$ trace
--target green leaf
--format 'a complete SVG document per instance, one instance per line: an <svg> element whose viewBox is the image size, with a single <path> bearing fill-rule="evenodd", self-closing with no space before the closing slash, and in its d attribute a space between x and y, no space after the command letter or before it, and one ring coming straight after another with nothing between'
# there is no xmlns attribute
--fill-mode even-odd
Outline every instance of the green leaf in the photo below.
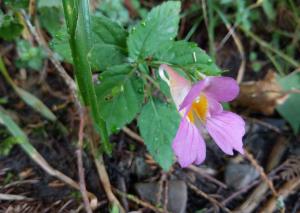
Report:
<svg viewBox="0 0 300 213"><path fill-rule="evenodd" d="M69 35L68 35L66 26L63 26L62 29L57 32L54 36L54 37L50 43L50 47L64 59L65 61L69 63L73 63L71 49L70 50L69 39Z"/></svg>
<svg viewBox="0 0 300 213"><path fill-rule="evenodd" d="M104 70L108 67L114 65L122 64L127 60L126 43L127 32L118 24L102 16L92 16L91 22L92 32L92 40L93 40L91 49L89 52L89 60L93 69L100 70ZM70 63L72 62L71 51L68 42L68 36L66 28L62 28L55 36L51 43L51 47L61 56L68 62Z"/></svg>
<svg viewBox="0 0 300 213"><path fill-rule="evenodd" d="M276 13L273 6L273 1L267 0L263 0L262 2L262 6L264 11L268 18L268 19L273 20L274 20L274 19L276 15Z"/></svg>
<svg viewBox="0 0 300 213"><path fill-rule="evenodd" d="M15 90L20 97L24 102L42 115L46 118L52 121L56 121L56 117L48 107L41 101L36 97L28 92L18 87L15 87Z"/></svg>
<svg viewBox="0 0 300 213"><path fill-rule="evenodd" d="M277 110L281 115L284 118L289 122L295 134L299 133L300 127L300 113L299 109L300 103L300 94L289 94L289 96L287 100L282 104L277 106ZM299 90L300 88L300 74L298 73L294 73L292 74L278 79L279 84L281 85L284 90L289 91L295 89Z"/></svg>
<svg viewBox="0 0 300 213"><path fill-rule="evenodd" d="M19 23L17 19L13 16L11 14L7 14L3 15L2 11L0 11L0 37L4 39L9 41L14 39L21 35L23 29L23 25Z"/></svg>
<svg viewBox="0 0 300 213"><path fill-rule="evenodd" d="M136 27L133 28L129 35L127 43L130 57L134 60L143 59L150 57L166 42L172 40L176 37L178 29L180 7L181 5L179 1L168 1L157 7L151 10L145 19L139 23Z"/></svg>
<svg viewBox="0 0 300 213"><path fill-rule="evenodd" d="M102 0L101 3L100 5L99 3L99 8L97 8L101 13L108 17L112 20L121 24L128 24L130 20L129 14L127 9L124 5L124 1L122 0Z"/></svg>
<svg viewBox="0 0 300 213"><path fill-rule="evenodd" d="M141 135L144 140L148 150L153 157L166 172L173 163L173 152L171 146L171 144L176 134L180 119L179 114L173 105L167 105L157 101L149 101L143 108L140 116L138 120L138 124L140 131Z"/></svg>
<svg viewBox="0 0 300 213"><path fill-rule="evenodd" d="M50 0L52 1L46 0L38 0L38 8L47 7L57 7L62 8L62 4L61 0Z"/></svg>
<svg viewBox="0 0 300 213"><path fill-rule="evenodd" d="M43 28L44 28L53 36L55 36L56 33L60 31L60 30L64 25L63 17L63 13L62 8L58 7L42 7L38 9L38 14L40 22Z"/></svg>
<svg viewBox="0 0 300 213"><path fill-rule="evenodd" d="M6 138L5 140L1 141L0 146L0 157L5 156L6 156L10 153L11 149L15 146L14 145L18 143L19 142L15 139L17 138L11 137Z"/></svg>
<svg viewBox="0 0 300 213"><path fill-rule="evenodd" d="M38 71L42 68L43 63L43 59L44 59L46 55L40 47L33 47L28 41L24 40L19 40L17 43L17 50L19 57L17 60L17 65L18 67L29 68Z"/></svg>
<svg viewBox="0 0 300 213"><path fill-rule="evenodd" d="M12 8L13 9L17 9L28 8L29 2L29 0L4 0L5 5Z"/></svg>
<svg viewBox="0 0 300 213"><path fill-rule="evenodd" d="M92 42L93 42L91 30L91 21L89 0L76 0L72 1L66 0L62 0L63 4L65 19L68 31L69 37L69 42L72 53L73 63L74 61L75 75L80 95L82 99L84 104L90 111L96 129L101 136L101 140L104 150L108 154L110 154L112 149L111 145L109 142L107 130L106 126L106 122L101 118L98 107L99 107L94 86L91 65L89 59L89 52L91 49Z"/></svg>
<svg viewBox="0 0 300 213"><path fill-rule="evenodd" d="M161 46L158 52L154 56L154 60L156 60L160 63L165 63L177 66L193 74L195 72L200 72L209 75L217 75L221 73L221 71L215 64L211 58L200 48L194 43L183 41L170 41Z"/></svg>
<svg viewBox="0 0 300 213"><path fill-rule="evenodd" d="M98 99L99 107L101 116L107 121L107 126L109 131L113 132L121 128L126 124L132 121L140 110L143 102L144 94L143 81L138 77L134 68L129 65L124 64L112 67L100 75L100 84L96 85L96 92Z"/></svg>
<svg viewBox="0 0 300 213"><path fill-rule="evenodd" d="M38 98L26 91L16 85L9 75L7 70L5 66L2 58L0 56L0 71L6 80L12 87L22 100L28 105L41 114L48 119L52 121L56 120L56 117L47 106L43 104L43 102L38 99Z"/></svg>
<svg viewBox="0 0 300 213"><path fill-rule="evenodd" d="M29 156L33 156L37 154L37 152L33 146L30 143L27 136L22 130L13 120L5 110L1 107L0 108L0 124L4 125L8 130L14 137L17 141L20 146L26 151Z"/></svg>
<svg viewBox="0 0 300 213"><path fill-rule="evenodd" d="M121 26L105 17L101 16L92 16L92 27L93 45L90 53L91 55L90 61L92 66L96 69L104 70L110 66L124 63L127 59L126 41L127 33Z"/></svg>

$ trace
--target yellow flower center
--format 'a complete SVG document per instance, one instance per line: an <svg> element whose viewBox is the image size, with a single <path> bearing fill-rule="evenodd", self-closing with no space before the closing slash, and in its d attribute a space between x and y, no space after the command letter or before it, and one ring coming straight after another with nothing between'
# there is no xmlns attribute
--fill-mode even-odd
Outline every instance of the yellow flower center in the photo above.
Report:
<svg viewBox="0 0 300 213"><path fill-rule="evenodd" d="M206 121L206 120L208 109L208 101L205 95L202 94L193 102L189 112L188 111L188 115L187 115L190 121L190 122L194 123L195 121L195 117L193 116L197 116L204 124Z"/></svg>

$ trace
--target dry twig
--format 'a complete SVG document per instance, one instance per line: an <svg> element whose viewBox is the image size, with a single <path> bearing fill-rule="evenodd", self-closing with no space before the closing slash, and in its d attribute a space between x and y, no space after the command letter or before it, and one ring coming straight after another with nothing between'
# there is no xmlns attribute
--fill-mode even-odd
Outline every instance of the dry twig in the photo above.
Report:
<svg viewBox="0 0 300 213"><path fill-rule="evenodd" d="M187 182L187 185L197 194L208 200L210 202L215 206L219 207L220 208L224 211L227 212L231 212L230 210L221 203L214 198L210 196L191 183L189 182Z"/></svg>
<svg viewBox="0 0 300 213"><path fill-rule="evenodd" d="M291 194L295 192L300 186L300 179L298 178L294 179L293 179L285 183L278 191L279 197L284 200L286 198ZM275 211L278 198L277 196L272 196L272 197L260 211L260 212L264 213L262 212L270 213Z"/></svg>
<svg viewBox="0 0 300 213"><path fill-rule="evenodd" d="M84 172L82 156L83 137L84 132L85 114L83 110L81 113L80 111L80 122L78 136L78 148L76 152L77 158L78 169L79 179L80 189L83 199L85 209L87 213L92 213L92 209L90 204L89 201L86 188Z"/></svg>
<svg viewBox="0 0 300 213"><path fill-rule="evenodd" d="M92 140L90 140L91 150L99 177L105 192L109 201L112 205L117 205L121 213L126 211L124 209L117 198L112 191L112 189L108 175L103 161L103 157L102 154L98 155L97 154L96 149L94 145Z"/></svg>
<svg viewBox="0 0 300 213"><path fill-rule="evenodd" d="M160 208L156 207L149 203L140 199L137 197L133 195L125 193L117 189L114 189L115 192L120 195L123 196L128 197L126 198L136 203L137 204L149 209L153 210L155 212L167 213L167 212Z"/></svg>
<svg viewBox="0 0 300 213"><path fill-rule="evenodd" d="M227 188L226 184L225 184L220 181L209 175L204 171L200 168L196 166L192 165L188 166L190 167L186 167L191 170L197 174L198 174L208 180L214 183L220 187L225 189Z"/></svg>
<svg viewBox="0 0 300 213"><path fill-rule="evenodd" d="M249 151L245 150L245 155L246 157L256 169L259 173L262 179L267 185L271 190L274 196L278 196L278 192L275 190L272 180L270 180L264 171L264 170L258 163L253 156Z"/></svg>

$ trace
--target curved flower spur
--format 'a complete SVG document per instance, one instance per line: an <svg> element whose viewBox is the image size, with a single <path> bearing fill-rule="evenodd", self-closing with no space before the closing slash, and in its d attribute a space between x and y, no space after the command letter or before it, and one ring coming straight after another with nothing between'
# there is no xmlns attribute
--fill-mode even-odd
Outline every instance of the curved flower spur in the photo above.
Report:
<svg viewBox="0 0 300 213"><path fill-rule="evenodd" d="M239 92L239 87L237 83L233 78L227 77L206 77L194 84L182 77L168 65L164 64L159 67L159 76L169 85L171 94L177 108L182 117L177 133L172 143L173 150L181 167L186 167L193 163L200 164L205 160L206 154L206 146L201 133L205 128L222 151L229 155L233 155L233 149L243 154L243 147L242 138L245 133L245 122L241 117L234 113L228 111L224 111L220 102L229 102L236 98ZM169 78L164 75L166 71Z"/></svg>

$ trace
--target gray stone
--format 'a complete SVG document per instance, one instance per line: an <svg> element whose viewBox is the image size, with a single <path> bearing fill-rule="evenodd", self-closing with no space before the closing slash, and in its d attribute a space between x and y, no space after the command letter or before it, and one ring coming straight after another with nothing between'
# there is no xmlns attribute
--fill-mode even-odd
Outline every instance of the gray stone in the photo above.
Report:
<svg viewBox="0 0 300 213"><path fill-rule="evenodd" d="M226 185L235 189L240 189L246 186L254 180L259 177L259 174L254 167L248 164L240 164L232 162L228 164L225 171L225 179Z"/></svg>
<svg viewBox="0 0 300 213"><path fill-rule="evenodd" d="M187 200L187 188L186 184L182 181L175 180L173 181L168 181L168 207L167 205L168 211L169 211L173 213L184 213L186 208ZM141 198L152 203L152 204L157 205L157 195L159 188L159 184L158 182L155 182L151 183L137 183L135 186L137 192ZM163 191L162 196L163 197L165 193Z"/></svg>

